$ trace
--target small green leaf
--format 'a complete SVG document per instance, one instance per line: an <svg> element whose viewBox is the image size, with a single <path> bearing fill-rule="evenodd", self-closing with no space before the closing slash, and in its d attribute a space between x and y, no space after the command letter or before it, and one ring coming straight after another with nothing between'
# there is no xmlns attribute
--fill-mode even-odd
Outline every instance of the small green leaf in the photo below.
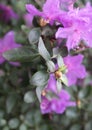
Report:
<svg viewBox="0 0 92 130"><path fill-rule="evenodd" d="M28 62L32 61L36 58L40 56L39 55L38 52L34 49L30 47L26 46L21 46L23 47L13 49L4 53L3 54L4 58L10 61L15 61L24 62Z"/></svg>
<svg viewBox="0 0 92 130"><path fill-rule="evenodd" d="M67 109L66 113L66 117L68 117L70 119L75 119L79 118L79 113L77 113L76 109Z"/></svg>
<svg viewBox="0 0 92 130"><path fill-rule="evenodd" d="M0 119L0 126L5 126L6 124L6 120L4 119Z"/></svg>
<svg viewBox="0 0 92 130"><path fill-rule="evenodd" d="M21 27L22 31L26 33L27 35L29 33L29 29L26 25L22 25Z"/></svg>
<svg viewBox="0 0 92 130"><path fill-rule="evenodd" d="M10 130L8 126L6 126L1 130Z"/></svg>
<svg viewBox="0 0 92 130"><path fill-rule="evenodd" d="M8 124L11 130L12 129L16 129L19 125L19 120L16 118L12 118L14 119L9 120Z"/></svg>
<svg viewBox="0 0 92 130"><path fill-rule="evenodd" d="M57 90L59 93L62 89L62 85L60 81L61 80L57 80L57 85L56 83L57 89Z"/></svg>
<svg viewBox="0 0 92 130"><path fill-rule="evenodd" d="M50 72L54 72L55 70L55 65L52 61L48 60L50 61L47 61L47 65Z"/></svg>
<svg viewBox="0 0 92 130"><path fill-rule="evenodd" d="M13 108L14 108L15 105L17 100L17 96L12 94L13 95L10 95L7 99L6 103L6 107L7 113L11 113Z"/></svg>
<svg viewBox="0 0 92 130"><path fill-rule="evenodd" d="M40 86L36 88L36 94L38 98L39 102L41 102L41 93L43 89L43 86Z"/></svg>
<svg viewBox="0 0 92 130"><path fill-rule="evenodd" d="M0 110L0 119L4 117L4 111L2 110Z"/></svg>
<svg viewBox="0 0 92 130"><path fill-rule="evenodd" d="M82 128L80 124L75 124L71 126L70 130L81 130Z"/></svg>
<svg viewBox="0 0 92 130"><path fill-rule="evenodd" d="M55 32L56 31L52 30L53 29L49 26L45 26L42 31L42 35L46 36L44 37L49 36L53 36Z"/></svg>
<svg viewBox="0 0 92 130"><path fill-rule="evenodd" d="M19 130L27 130L27 126L25 124L21 124L19 128Z"/></svg>
<svg viewBox="0 0 92 130"><path fill-rule="evenodd" d="M82 87L84 88L80 90L78 94L79 99L83 99L89 97L90 93L91 95L92 88L89 86L85 87Z"/></svg>
<svg viewBox="0 0 92 130"><path fill-rule="evenodd" d="M36 86L44 86L47 82L49 76L47 72L43 71L39 71L35 73L32 77L30 81L30 84Z"/></svg>
<svg viewBox="0 0 92 130"><path fill-rule="evenodd" d="M27 125L29 128L35 126L34 117L35 110L34 112L35 108L35 107L29 111L28 112L28 108L25 114L25 119L24 117L23 123ZM28 130L28 129L27 128L27 130Z"/></svg>
<svg viewBox="0 0 92 130"><path fill-rule="evenodd" d="M57 57L57 55L60 55L64 57L68 55L68 52L67 47L64 46L60 48L58 47L53 48L53 57Z"/></svg>
<svg viewBox="0 0 92 130"><path fill-rule="evenodd" d="M35 96L33 92L31 91L29 91L25 93L24 97L24 101L27 103L31 103L35 101Z"/></svg>
<svg viewBox="0 0 92 130"><path fill-rule="evenodd" d="M64 66L64 62L62 57L59 55L57 57L57 62L59 67L60 67Z"/></svg>
<svg viewBox="0 0 92 130"><path fill-rule="evenodd" d="M39 54L47 61L51 59L50 55L45 46L41 37L40 37L38 46Z"/></svg>
<svg viewBox="0 0 92 130"><path fill-rule="evenodd" d="M53 58L57 57L57 56L59 53L59 49L60 48L57 47L53 48Z"/></svg>
<svg viewBox="0 0 92 130"><path fill-rule="evenodd" d="M67 86L68 86L68 80L66 76L67 75L62 74L61 78L60 78L63 83Z"/></svg>
<svg viewBox="0 0 92 130"><path fill-rule="evenodd" d="M38 42L39 40L40 34L41 36L41 32L40 28L35 28L33 29L29 32L28 37L30 44L33 44Z"/></svg>

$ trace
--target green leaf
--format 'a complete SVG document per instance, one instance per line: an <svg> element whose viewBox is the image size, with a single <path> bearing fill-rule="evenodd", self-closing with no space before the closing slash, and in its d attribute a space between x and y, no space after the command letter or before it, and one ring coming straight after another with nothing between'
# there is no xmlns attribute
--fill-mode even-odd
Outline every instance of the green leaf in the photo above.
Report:
<svg viewBox="0 0 92 130"><path fill-rule="evenodd" d="M59 53L59 49L60 48L57 47L53 48L53 58L57 57L57 56Z"/></svg>
<svg viewBox="0 0 92 130"><path fill-rule="evenodd" d="M91 130L92 128L92 120L89 120L89 122L86 122L85 125L85 130Z"/></svg>
<svg viewBox="0 0 92 130"><path fill-rule="evenodd" d="M4 111L2 110L0 110L0 119L4 117Z"/></svg>
<svg viewBox="0 0 92 130"><path fill-rule="evenodd" d="M32 77L30 81L30 84L36 86L42 86L46 85L48 78L49 77L47 72L43 71L39 71L35 73Z"/></svg>
<svg viewBox="0 0 92 130"><path fill-rule="evenodd" d="M89 97L90 93L91 95L92 88L89 86L85 87L84 87L79 91L78 95L79 99L83 99Z"/></svg>
<svg viewBox="0 0 92 130"><path fill-rule="evenodd" d="M66 117L70 119L75 119L79 118L79 113L77 113L76 109L74 109L70 108L72 109L67 109L66 113Z"/></svg>
<svg viewBox="0 0 92 130"><path fill-rule="evenodd" d="M6 120L4 119L0 119L0 126L5 126L6 124Z"/></svg>
<svg viewBox="0 0 92 130"><path fill-rule="evenodd" d="M27 35L29 32L29 27L25 26L27 25L22 25L21 27L22 31L26 33Z"/></svg>
<svg viewBox="0 0 92 130"><path fill-rule="evenodd" d="M30 47L26 46L21 46L23 47L13 49L13 50L8 51L4 53L3 54L4 58L10 61L14 61L25 62L32 62L35 58L39 57L39 56L38 52L34 49Z"/></svg>
<svg viewBox="0 0 92 130"><path fill-rule="evenodd" d="M63 47L59 48L59 52L61 56L66 57L68 54L68 50L66 46L61 46Z"/></svg>
<svg viewBox="0 0 92 130"><path fill-rule="evenodd" d="M13 108L14 108L15 105L17 100L17 96L12 94L13 95L11 95L7 98L6 105L6 109L7 113L11 113Z"/></svg>
<svg viewBox="0 0 92 130"><path fill-rule="evenodd" d="M34 117L34 115L35 111L34 113L35 108L35 107L29 111L28 112L28 108L25 114L24 121L23 120L24 124L26 124L29 128L35 126Z"/></svg>
<svg viewBox="0 0 92 130"><path fill-rule="evenodd" d="M19 128L19 130L27 130L27 126L25 124L21 124Z"/></svg>
<svg viewBox="0 0 92 130"><path fill-rule="evenodd" d="M62 74L61 78L60 78L63 83L67 86L68 86L68 80L66 76L67 75Z"/></svg>
<svg viewBox="0 0 92 130"><path fill-rule="evenodd" d="M8 124L11 129L16 129L19 125L19 120L16 118L11 118L13 119L9 120Z"/></svg>
<svg viewBox="0 0 92 130"><path fill-rule="evenodd" d="M27 103L31 103L35 101L35 96L33 92L31 91L29 91L25 93L24 97L24 101Z"/></svg>
<svg viewBox="0 0 92 130"><path fill-rule="evenodd" d="M53 29L49 26L45 26L42 31L42 35L46 37L49 36L49 37L54 35L55 34L55 30L51 30Z"/></svg>
<svg viewBox="0 0 92 130"><path fill-rule="evenodd" d="M36 89L36 94L39 101L40 103L41 101L41 93L43 89L43 86L38 86Z"/></svg>
<svg viewBox="0 0 92 130"><path fill-rule="evenodd" d="M71 126L70 130L81 130L81 125L79 124L75 124Z"/></svg>
<svg viewBox="0 0 92 130"><path fill-rule="evenodd" d="M45 46L41 37L40 37L38 46L39 54L47 61L51 59L50 55Z"/></svg>
<svg viewBox="0 0 92 130"><path fill-rule="evenodd" d="M1 130L10 130L8 126L6 126Z"/></svg>
<svg viewBox="0 0 92 130"><path fill-rule="evenodd" d="M52 61L48 60L50 61L47 61L47 65L50 72L54 72L55 70L55 65Z"/></svg>
<svg viewBox="0 0 92 130"><path fill-rule="evenodd" d="M59 67L60 67L64 66L64 62L62 57L59 55L57 57L57 62Z"/></svg>
<svg viewBox="0 0 92 130"><path fill-rule="evenodd" d="M39 110L36 110L34 114L34 121L35 125L39 125L42 119L41 114ZM37 117L38 117L38 118L37 119Z"/></svg>
<svg viewBox="0 0 92 130"><path fill-rule="evenodd" d="M58 47L53 48L53 57L57 57L58 54L64 57L68 55L68 52L67 47L64 46L60 48Z"/></svg>
<svg viewBox="0 0 92 130"><path fill-rule="evenodd" d="M38 42L39 40L40 34L41 36L41 32L40 28L35 28L33 29L29 32L28 37L30 44L33 44Z"/></svg>
<svg viewBox="0 0 92 130"><path fill-rule="evenodd" d="M56 83L57 89L57 90L59 93L62 89L62 85L60 81L61 80L57 80L57 85Z"/></svg>

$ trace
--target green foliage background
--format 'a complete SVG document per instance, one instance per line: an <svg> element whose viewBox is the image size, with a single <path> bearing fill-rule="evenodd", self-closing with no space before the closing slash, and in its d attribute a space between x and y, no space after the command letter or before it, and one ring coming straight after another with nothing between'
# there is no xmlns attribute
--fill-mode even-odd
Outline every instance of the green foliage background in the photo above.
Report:
<svg viewBox="0 0 92 130"><path fill-rule="evenodd" d="M75 108L71 108L67 109L65 113L60 115L54 114L41 115L40 108L38 100L36 96L35 89L30 83L30 77L32 73L36 72L36 68L41 68L42 66L43 61L40 62L42 63L37 64L37 59L32 63L26 62L28 63L21 63L21 66L17 67L15 67L6 62L4 64L0 65L0 130L92 130L92 67L91 63L92 57L92 49L89 49L82 53L85 55L84 63L88 71L88 75L85 80L81 81L78 82L77 86L72 87L68 90L71 94L74 99L78 102L78 106ZM18 13L20 17L18 21L12 20L12 22L8 24L2 23L0 21L0 37L4 36L5 33L10 30L14 30L16 33L16 42L20 43L24 45L28 45L29 44L28 39L26 35L26 31L23 30L23 25L25 25L25 23L23 19L23 15L26 13L25 6L26 3L33 3L38 6L44 2L44 0L0 0L0 3L4 3L4 4L12 6L13 9ZM85 5L85 1L83 0L83 2L79 0L76 5L83 6L84 3Z"/></svg>

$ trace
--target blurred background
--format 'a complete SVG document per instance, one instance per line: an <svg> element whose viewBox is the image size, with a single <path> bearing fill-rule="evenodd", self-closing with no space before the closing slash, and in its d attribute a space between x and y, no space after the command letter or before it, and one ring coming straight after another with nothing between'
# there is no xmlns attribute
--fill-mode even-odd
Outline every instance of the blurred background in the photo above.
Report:
<svg viewBox="0 0 92 130"><path fill-rule="evenodd" d="M85 55L84 63L88 72L88 73L87 77L83 80L79 80L76 86L72 86L68 91L70 92L71 96L71 98L75 99L77 103L77 107L73 108L68 108L65 112L64 114L50 114L42 115L40 111L40 106L37 98L35 94L35 88L32 88L29 81L30 70L30 66L33 67L33 71L35 71L34 69L34 65L33 65L29 63L24 63L18 66L14 66L8 62L7 61L2 64L0 64L0 130L92 130L92 49L89 49L82 53ZM26 19L25 17L26 13L25 4L29 3L33 3L35 5L39 8L42 6L45 0L0 0L0 38L2 38L8 31L13 30L15 31L15 39L17 43L22 43L20 44L26 45L28 44L28 40L26 36L26 26L24 25L30 26L32 25L28 25L27 17ZM75 5L76 6L82 7L89 1L87 0L78 0ZM8 14L8 19L7 17Z"/></svg>

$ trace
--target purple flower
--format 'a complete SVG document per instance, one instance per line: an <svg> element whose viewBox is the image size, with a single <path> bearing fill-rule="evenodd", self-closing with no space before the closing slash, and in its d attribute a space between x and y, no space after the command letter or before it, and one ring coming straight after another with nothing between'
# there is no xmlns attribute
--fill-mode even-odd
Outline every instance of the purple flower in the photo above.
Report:
<svg viewBox="0 0 92 130"><path fill-rule="evenodd" d="M66 38L67 40L66 45L68 48L68 50L72 49L79 45L81 40L83 40L88 47L92 47L91 41L92 33L92 23L91 25L92 18L92 14L89 13L92 11L92 7L90 5L90 8L88 4L85 8L79 9L80 8L71 10L63 17L60 17L60 20L64 27L59 28L57 32L56 33L56 38Z"/></svg>
<svg viewBox="0 0 92 130"><path fill-rule="evenodd" d="M81 8L80 11L81 16L85 17L85 16L89 17L88 16L92 18L92 14L90 12L92 11L92 7L90 2L87 2L85 6L86 7Z"/></svg>
<svg viewBox="0 0 92 130"><path fill-rule="evenodd" d="M77 80L77 79L81 79L85 78L86 74L87 76L86 70L84 66L83 64L82 66L83 57L84 56L80 54L75 56L69 56L68 54L68 56L64 58L64 62L67 67L68 73L67 71L66 75L68 79L68 82L69 86L76 84Z"/></svg>
<svg viewBox="0 0 92 130"><path fill-rule="evenodd" d="M18 17L18 15L14 12L10 6L7 6L3 4L0 4L0 21L4 22L8 22L12 19L14 18L15 19L19 18Z"/></svg>
<svg viewBox="0 0 92 130"><path fill-rule="evenodd" d="M54 113L59 113L59 114L63 113L66 109L66 108L70 106L74 106L77 104L75 102L71 101L70 100L70 96L68 92L63 89L58 93L57 91L56 84L56 79L54 74L50 74L50 75L47 86L45 88L46 93L51 92L57 95L57 97L53 97L50 99L48 99L48 97L42 95L42 100L40 106L42 114L56 112Z"/></svg>
<svg viewBox="0 0 92 130"><path fill-rule="evenodd" d="M58 78L61 79L62 79L63 72L59 73L57 73L61 75L56 75L56 72L60 72L61 71L59 70L63 68L59 68L57 64L56 63L56 68L55 72L51 73L46 87L45 88L42 92L42 100L40 105L41 111L43 114L48 113L53 113L51 112L59 113L63 113L66 109L66 108L70 106L75 106L76 104L75 102L71 101L70 100L70 96L68 92L63 89L62 89L58 92L57 86L57 82ZM83 55L80 54L75 56L69 56L68 54L68 56L64 58L64 64L67 68L66 76L67 76L68 81L68 85L70 86L76 84L77 80L77 79L81 79L85 78L86 74L86 72L85 68L82 64L83 59ZM51 96L51 93L55 95ZM62 77L57 77L60 76Z"/></svg>
<svg viewBox="0 0 92 130"><path fill-rule="evenodd" d="M29 15L36 16L40 16L51 23L53 23L53 21L55 21L61 14L62 16L62 13L60 7L60 0L55 0L53 3L53 0L47 0L45 4L43 6L42 11L39 11L39 10L35 8L36 7L30 4L27 4L26 7L27 11L31 14Z"/></svg>
<svg viewBox="0 0 92 130"><path fill-rule="evenodd" d="M72 10L73 10L73 5L76 0L55 0L53 3L53 0L46 0L46 1L43 6L42 11L39 11L39 10L35 8L36 7L30 4L27 4L26 7L27 10L30 14L31 15L33 16L31 17L35 16L39 16L43 18L45 21L46 19L48 24L48 21L51 25L52 24L56 21L60 22L60 18L61 19L66 16L67 11Z"/></svg>
<svg viewBox="0 0 92 130"><path fill-rule="evenodd" d="M1 38L0 41L0 64L2 64L5 60L5 59L2 55L4 52L10 50L14 48L20 47L20 45L15 42L14 37L14 32L12 31L8 32L4 37L5 38ZM18 65L18 63L14 62L16 63L13 62L13 64ZM12 63L11 61L10 63Z"/></svg>
<svg viewBox="0 0 92 130"><path fill-rule="evenodd" d="M66 46L68 47L68 50L75 48L79 43L79 41L80 41L82 37L81 36L81 32L79 28L78 29L78 25L74 24L74 26L70 27L63 28L59 28L57 32L56 33L56 38L67 38Z"/></svg>

